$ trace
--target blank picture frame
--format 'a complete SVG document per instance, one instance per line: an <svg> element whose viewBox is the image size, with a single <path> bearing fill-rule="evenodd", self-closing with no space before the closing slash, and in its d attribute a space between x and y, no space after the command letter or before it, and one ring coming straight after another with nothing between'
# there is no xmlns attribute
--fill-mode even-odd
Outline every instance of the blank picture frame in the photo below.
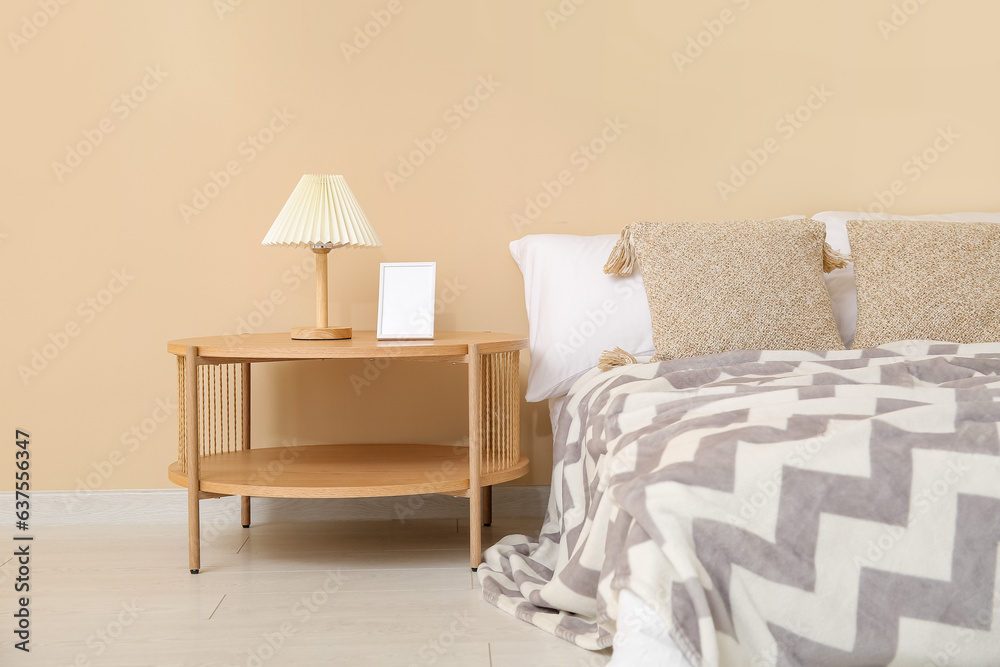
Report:
<svg viewBox="0 0 1000 667"><path fill-rule="evenodd" d="M379 299L376 337L380 340L429 340L434 338L434 323L436 276L436 262L395 262L380 264Z"/></svg>

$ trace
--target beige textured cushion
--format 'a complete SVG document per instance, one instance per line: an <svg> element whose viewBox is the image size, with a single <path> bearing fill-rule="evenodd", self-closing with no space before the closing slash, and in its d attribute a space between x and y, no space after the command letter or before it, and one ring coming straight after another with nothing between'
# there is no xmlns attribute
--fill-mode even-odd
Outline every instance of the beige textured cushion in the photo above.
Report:
<svg viewBox="0 0 1000 667"><path fill-rule="evenodd" d="M858 294L858 324L854 348L871 347L898 340L923 339L968 343L1000 341L1000 225L988 223L889 221L851 221L847 224Z"/></svg>
<svg viewBox="0 0 1000 667"><path fill-rule="evenodd" d="M823 281L825 226L821 223L809 219L706 222L633 223L623 233L623 242L630 238L642 274L652 316L656 361L738 350L773 350L844 349L833 316L830 298Z"/></svg>

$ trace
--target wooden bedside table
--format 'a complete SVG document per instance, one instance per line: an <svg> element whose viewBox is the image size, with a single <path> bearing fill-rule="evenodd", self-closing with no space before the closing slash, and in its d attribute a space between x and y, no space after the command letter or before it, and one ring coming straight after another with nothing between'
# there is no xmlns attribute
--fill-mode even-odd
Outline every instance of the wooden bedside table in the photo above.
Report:
<svg viewBox="0 0 1000 667"><path fill-rule="evenodd" d="M250 525L250 497L325 498L392 496L431 493L468 497L470 501L470 565L475 571L481 560L481 525L491 521L491 486L526 475L529 462L519 450L519 351L527 346L527 339L510 334L452 332L437 332L434 340L408 341L380 341L370 332L355 332L352 339L312 341L292 340L287 333L181 339L168 342L168 351L178 357L179 427L178 460L167 468L170 481L188 488L190 572L200 572L200 499L235 495L242 496L242 525ZM299 448L293 457L287 447L250 448L250 368L252 363L293 360L353 359L386 358L468 363L469 448L403 444L313 445Z"/></svg>

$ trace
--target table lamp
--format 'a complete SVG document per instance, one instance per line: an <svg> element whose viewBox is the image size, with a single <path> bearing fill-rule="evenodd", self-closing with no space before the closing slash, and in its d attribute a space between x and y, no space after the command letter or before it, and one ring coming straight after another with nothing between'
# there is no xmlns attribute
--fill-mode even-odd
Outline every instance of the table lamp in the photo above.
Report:
<svg viewBox="0 0 1000 667"><path fill-rule="evenodd" d="M348 339L352 337L352 327L340 326L330 327L328 321L328 289L327 256L331 249L346 246L376 247L382 245L342 175L305 174L300 180L278 215L263 241L263 245L279 245L311 248L316 255L316 326L292 328L291 338L301 340L325 340Z"/></svg>

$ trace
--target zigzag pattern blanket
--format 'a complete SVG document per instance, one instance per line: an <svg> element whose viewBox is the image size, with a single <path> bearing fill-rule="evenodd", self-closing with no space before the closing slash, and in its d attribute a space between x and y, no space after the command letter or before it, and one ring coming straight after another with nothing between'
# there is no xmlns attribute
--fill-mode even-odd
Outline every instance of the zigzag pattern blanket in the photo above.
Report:
<svg viewBox="0 0 1000 667"><path fill-rule="evenodd" d="M552 492L540 538L509 536L488 550L479 572L486 600L583 648L608 647L616 630L618 590L631 589L661 616L692 666L1000 665L1000 596L997 554L1000 528L1000 344L964 345L908 341L865 350L826 352L738 352L587 373L575 386L556 428Z"/></svg>

